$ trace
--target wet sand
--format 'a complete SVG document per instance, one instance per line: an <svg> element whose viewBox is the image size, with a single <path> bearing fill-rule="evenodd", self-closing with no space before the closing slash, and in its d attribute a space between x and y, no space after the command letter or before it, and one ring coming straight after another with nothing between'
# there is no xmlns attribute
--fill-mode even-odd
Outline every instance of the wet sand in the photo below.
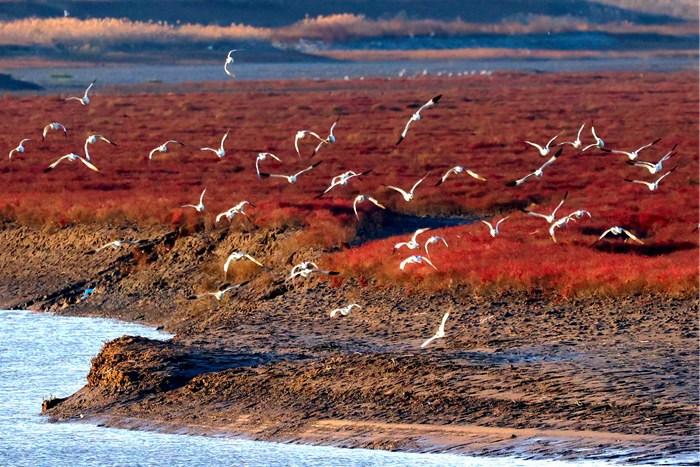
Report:
<svg viewBox="0 0 700 467"><path fill-rule="evenodd" d="M2 239L51 244L32 258L3 258L6 273L0 286L4 306L53 310L59 313L98 315L161 324L177 335L171 343L127 337L108 343L94 361L86 387L45 412L54 420L95 421L111 426L198 433L222 433L259 439L392 449L575 458L591 456L639 461L697 451L698 402L697 299L653 296L564 300L515 293L483 298L458 289L435 294L391 288L377 289L348 281L339 286L316 280L290 287L279 282L250 284L221 302L212 299L188 300L185 291L203 277L208 255L238 239L234 233L215 239L202 234L181 237L165 232L152 232L153 243L131 251L112 254L110 263L85 253L91 240L88 228L63 229L48 240L38 231L5 228ZM448 337L421 351L420 343L432 334L444 310L449 310ZM365 307L342 319L330 319L326 313L338 303L361 299ZM91 300L78 300L86 283L98 286ZM63 264L62 275L36 273L58 269L56 262ZM8 296L33 298L9 302ZM32 283L22 273L38 275ZM60 259L52 256L62 244ZM206 242L210 253L200 253Z"/></svg>

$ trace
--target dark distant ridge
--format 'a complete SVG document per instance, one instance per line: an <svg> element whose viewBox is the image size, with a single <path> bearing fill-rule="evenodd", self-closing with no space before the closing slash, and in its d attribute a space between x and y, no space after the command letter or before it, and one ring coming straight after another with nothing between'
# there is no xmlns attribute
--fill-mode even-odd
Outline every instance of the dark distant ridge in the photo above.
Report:
<svg viewBox="0 0 700 467"><path fill-rule="evenodd" d="M681 21L670 16L643 13L584 0L350 0L215 0L211 1L183 0L45 0L12 1L0 0L0 20L16 19L34 16L39 17L63 16L64 9L68 10L71 16L79 18L104 17L115 17L141 21L161 21L227 25L231 23L243 23L256 26L277 27L290 24L303 19L307 15L312 17L337 13L349 13L365 15L369 18L392 18L398 15L411 19L435 19L448 20L460 18L469 22L490 23L523 18L528 15L575 16L593 23L624 21L640 24L665 24Z"/></svg>

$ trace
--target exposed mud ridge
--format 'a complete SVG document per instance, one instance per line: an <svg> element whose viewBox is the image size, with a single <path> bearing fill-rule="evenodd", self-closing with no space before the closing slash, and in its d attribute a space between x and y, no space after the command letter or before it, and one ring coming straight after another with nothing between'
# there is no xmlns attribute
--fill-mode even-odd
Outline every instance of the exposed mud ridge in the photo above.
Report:
<svg viewBox="0 0 700 467"><path fill-rule="evenodd" d="M3 272L0 278L0 307L32 307L64 314L96 315L148 322L177 334L168 342L126 336L106 344L93 361L86 386L68 398L48 401L43 412L53 420L83 420L130 428L242 435L258 439L389 449L575 459L591 457L639 462L698 451L698 299L646 295L563 300L513 293L483 298L461 288L445 289L438 294L361 284L349 278L284 283L289 266L304 259L319 260L321 251L299 246L294 228L240 230L201 228L194 232L173 232L164 228L114 228L78 226L44 230L9 224L1 230ZM243 264L225 279L221 269L223 258L236 248L265 259L265 268ZM447 337L422 350L419 345L435 331L443 312L452 312L446 326ZM192 297L227 283L246 283L220 300ZM138 245L93 253L95 248L115 238L139 239ZM329 310L354 301L363 306L346 317L329 319ZM91 296L81 299L85 287L95 288Z"/></svg>

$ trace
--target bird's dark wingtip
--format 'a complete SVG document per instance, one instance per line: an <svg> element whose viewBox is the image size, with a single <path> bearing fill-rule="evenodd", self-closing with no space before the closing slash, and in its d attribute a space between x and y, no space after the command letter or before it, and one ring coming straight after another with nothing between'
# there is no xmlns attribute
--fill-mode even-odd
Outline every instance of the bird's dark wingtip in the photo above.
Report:
<svg viewBox="0 0 700 467"><path fill-rule="evenodd" d="M432 98L432 99L434 103L438 103L442 97L442 94L439 94Z"/></svg>
<svg viewBox="0 0 700 467"><path fill-rule="evenodd" d="M658 138L654 140L651 144L654 145L661 141L662 138Z"/></svg>
<svg viewBox="0 0 700 467"><path fill-rule="evenodd" d="M402 142L404 138L402 137L401 136L395 144L397 146Z"/></svg>
<svg viewBox="0 0 700 467"><path fill-rule="evenodd" d="M270 174L269 173L261 172L259 174L260 179L261 178L269 178L270 176Z"/></svg>
<svg viewBox="0 0 700 467"><path fill-rule="evenodd" d="M627 165L634 166L635 164L635 162L630 160L626 160L625 162Z"/></svg>
<svg viewBox="0 0 700 467"><path fill-rule="evenodd" d="M556 158L560 157L563 153L563 147L560 147L554 155L555 159Z"/></svg>
<svg viewBox="0 0 700 467"><path fill-rule="evenodd" d="M516 181L508 181L510 182L506 182L505 185L507 187L514 187L518 184L517 183Z"/></svg>
<svg viewBox="0 0 700 467"><path fill-rule="evenodd" d="M340 272L336 271L329 271L328 275L335 276L340 275Z"/></svg>

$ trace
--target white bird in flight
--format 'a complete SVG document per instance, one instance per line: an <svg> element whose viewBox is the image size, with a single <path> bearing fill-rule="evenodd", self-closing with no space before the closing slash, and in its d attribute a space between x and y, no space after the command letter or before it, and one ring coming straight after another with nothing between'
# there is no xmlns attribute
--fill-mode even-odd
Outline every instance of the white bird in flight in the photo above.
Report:
<svg viewBox="0 0 700 467"><path fill-rule="evenodd" d="M32 138L25 138L20 141L18 145L9 152L9 159L12 159L14 153L21 154L25 152L24 142L25 143L32 140L30 139Z"/></svg>
<svg viewBox="0 0 700 467"><path fill-rule="evenodd" d="M282 162L280 158L274 154L273 153L265 152L261 152L257 154L255 165L258 178L261 178L261 174L259 164L263 161L267 160L269 158L268 157L273 159L279 162Z"/></svg>
<svg viewBox="0 0 700 467"><path fill-rule="evenodd" d="M65 99L66 101L73 100L79 101L83 106L87 106L90 102L89 92L90 92L96 81L97 80L93 80L86 89L82 97L74 97L76 96L69 97Z"/></svg>
<svg viewBox="0 0 700 467"><path fill-rule="evenodd" d="M649 148L653 146L661 140L661 137L655 140L632 151L628 151L616 150L605 148L601 148L604 152L618 154L626 155L630 161L634 161L638 159L639 153L645 149Z"/></svg>
<svg viewBox="0 0 700 467"><path fill-rule="evenodd" d="M338 275L339 272L320 269L314 262L309 261L305 261L293 267L290 274L286 279L289 280L299 277L308 278L311 274L315 273L329 275Z"/></svg>
<svg viewBox="0 0 700 467"><path fill-rule="evenodd" d="M171 144L176 144L182 146L184 146L184 144L178 141L174 140L167 140L166 142L155 148L150 151L149 153L148 160L152 160L156 152L157 153L167 153L168 151L168 145Z"/></svg>
<svg viewBox="0 0 700 467"><path fill-rule="evenodd" d="M296 183L299 176L313 169L319 165L322 161L319 161L306 168L292 175L272 174L261 172L260 175L261 178L270 178L268 177L277 178L281 178L286 179L288 183L292 184Z"/></svg>
<svg viewBox="0 0 700 467"><path fill-rule="evenodd" d="M579 149L582 147L581 134L585 126L584 122L579 129L577 133L577 136L575 140L570 142L568 141L558 143L558 146L569 145L573 147L575 149Z"/></svg>
<svg viewBox="0 0 700 467"><path fill-rule="evenodd" d="M527 181L531 177L541 178L543 176L545 168L555 162L558 157L562 154L563 148L559 148L559 150L549 159L536 170L517 180L510 181L506 183L506 187L512 187L519 186Z"/></svg>
<svg viewBox="0 0 700 467"><path fill-rule="evenodd" d="M226 155L226 151L224 147L225 140L226 140L229 134L229 131L226 131L221 140L219 148L215 149L214 148L204 147L200 148L201 151L209 151L214 152L217 156L220 159L225 157Z"/></svg>
<svg viewBox="0 0 700 467"><path fill-rule="evenodd" d="M605 144L603 139L598 136L595 130L595 126L592 126L591 129L592 136L594 137L595 141L595 143L585 146L580 152L584 152L592 148L596 148L601 150L605 149Z"/></svg>
<svg viewBox="0 0 700 467"><path fill-rule="evenodd" d="M188 207L193 208L198 212L202 212L205 210L205 206L203 200L205 195L206 189L206 187L202 192L199 198L199 203L195 205L191 204L187 204L180 206L183 208Z"/></svg>
<svg viewBox="0 0 700 467"><path fill-rule="evenodd" d="M484 220L480 221L485 224L489 229L489 234L494 238L498 236L500 232L499 230L500 226L500 224L509 218L511 216L505 216L493 225L488 221Z"/></svg>
<svg viewBox="0 0 700 467"><path fill-rule="evenodd" d="M358 173L354 171L347 171L339 175L333 177L330 184L328 188L319 195L321 196L326 194L334 188L338 186L343 186L347 185L349 181L353 178L365 175L371 172L371 168L370 170L363 172Z"/></svg>
<svg viewBox="0 0 700 467"><path fill-rule="evenodd" d="M136 241L124 240L115 240L110 242L109 242L96 249L95 252L98 252L102 250L107 248L118 249L126 245L136 244L137 242Z"/></svg>
<svg viewBox="0 0 700 467"><path fill-rule="evenodd" d="M334 129L339 121L336 120L331 126L329 132L329 134L327 138L321 140L316 147L312 155L316 155L321 148L324 144L333 144L336 142L336 138L334 134Z"/></svg>
<svg viewBox="0 0 700 467"><path fill-rule="evenodd" d="M358 204L366 201L370 202L381 209L387 209L383 205L379 203L376 199L370 196L361 194L356 196L353 202L353 209L356 217L359 221L359 215L357 209Z"/></svg>
<svg viewBox="0 0 700 467"><path fill-rule="evenodd" d="M580 219L585 216L592 217L589 211L582 209L580 209L575 211L570 214L552 222L549 228L549 234L552 239L554 243L557 243L556 234L556 229L561 229L567 225L571 221L575 221L576 219Z"/></svg>
<svg viewBox="0 0 700 467"><path fill-rule="evenodd" d="M225 278L228 272L229 267L232 262L236 262L241 260L246 259L263 268L263 264L250 255L246 253L238 251L235 251L229 255L226 260L223 267Z"/></svg>
<svg viewBox="0 0 700 467"><path fill-rule="evenodd" d="M431 337L425 341L421 344L421 348L425 348L435 340L445 337L445 325L450 313L446 312L443 317L436 333Z"/></svg>
<svg viewBox="0 0 700 467"><path fill-rule="evenodd" d="M557 211L562 207L566 200L568 196L568 192L567 191L562 199L555 208L550 214L543 214L528 210L522 210L530 216L541 218L545 220L548 224L552 224L555 220Z"/></svg>
<svg viewBox="0 0 700 467"><path fill-rule="evenodd" d="M86 160L91 160L90 153L89 155L88 147L90 144L94 144L99 141L102 141L114 146L117 145L111 141L103 136L99 134L92 134L87 137L84 144L84 151Z"/></svg>
<svg viewBox="0 0 700 467"><path fill-rule="evenodd" d="M344 307L340 307L335 309L330 312L330 318L334 318L338 313L343 316L348 316L354 307L355 308L361 308L360 305L356 304L355 302Z"/></svg>
<svg viewBox="0 0 700 467"><path fill-rule="evenodd" d="M431 229L429 228L418 228L412 235L411 239L406 242L399 242L395 244L393 248L393 252L394 252L406 246L409 250L418 249L420 245L417 239L419 235Z"/></svg>
<svg viewBox="0 0 700 467"><path fill-rule="evenodd" d="M65 137L67 137L67 131L66 127L62 124L58 122L53 122L46 125L43 129L42 136L42 140L45 140L47 135L49 131L53 131L62 130L64 134Z"/></svg>
<svg viewBox="0 0 700 467"><path fill-rule="evenodd" d="M674 155L677 144L668 152L656 163L638 160L634 161L625 161L630 165L637 167L641 167L647 169L649 173L653 175L662 171L663 169L663 163L669 159Z"/></svg>
<svg viewBox="0 0 700 467"><path fill-rule="evenodd" d="M233 78L235 78L235 74L228 69L228 67L234 63L233 53L238 51L238 49L233 49L228 52L225 62L224 67L224 69L225 73L229 76Z"/></svg>
<svg viewBox="0 0 700 467"><path fill-rule="evenodd" d="M409 257L408 257L401 261L399 267L401 271L405 271L406 266L413 264L427 264L437 271L436 267L429 258L419 255L414 255Z"/></svg>
<svg viewBox="0 0 700 467"><path fill-rule="evenodd" d="M458 175L464 173L478 180L482 181L486 181L486 179L475 172L462 166L455 166L448 170L441 178L436 184L437 187L446 181L450 175Z"/></svg>
<svg viewBox="0 0 700 467"><path fill-rule="evenodd" d="M395 186L388 185L387 188L395 191L401 194L405 202L409 202L413 200L415 191L418 186L427 178L428 174L426 174L423 178L419 179L411 188L409 192L407 192L400 188Z"/></svg>
<svg viewBox="0 0 700 467"><path fill-rule="evenodd" d="M627 240L631 240L636 243L641 244L645 243L630 231L622 227L617 226L613 226L602 233L594 244L600 241L608 235L611 234L615 236L626 236L625 243Z"/></svg>
<svg viewBox="0 0 700 467"><path fill-rule="evenodd" d="M442 96L443 95L439 94L431 99L420 107L416 112L412 114L408 121L407 121L403 130L396 144L398 145L406 138L410 125L414 122L421 120L421 113L422 111L435 105L439 102Z"/></svg>
<svg viewBox="0 0 700 467"><path fill-rule="evenodd" d="M217 301L220 301L226 293L232 290L236 289L240 287L240 285L233 285L220 290L218 290L214 292L206 292L202 294L197 295L196 298L201 298L206 296L210 296L214 297Z"/></svg>
<svg viewBox="0 0 700 467"><path fill-rule="evenodd" d="M429 251L429 247L434 244L441 242L446 246L444 247L449 247L449 246L445 238L435 235L437 236L432 236L426 240L426 241L424 245L424 249L428 258L432 258Z"/></svg>
<svg viewBox="0 0 700 467"><path fill-rule="evenodd" d="M295 136L294 145L299 158L301 159L301 156L299 146L300 141L306 137L306 136L310 136L317 139L319 143L319 146L325 141L315 132L308 130L298 130Z"/></svg>
<svg viewBox="0 0 700 467"><path fill-rule="evenodd" d="M675 167L664 174L655 181L653 182L648 182L640 180L625 179L625 181L633 183L645 185L649 190L653 192L658 190L660 182L666 177L675 171L676 167Z"/></svg>
<svg viewBox="0 0 700 467"><path fill-rule="evenodd" d="M221 219L225 217L230 221L237 215L242 215L250 220L250 219L244 210L247 205L255 206L248 201L245 200L240 202L231 208L217 215L215 219L215 223L218 223Z"/></svg>
<svg viewBox="0 0 700 467"><path fill-rule="evenodd" d="M43 171L46 172L50 171L58 166L61 162L66 161L72 162L79 161L83 163L87 167L91 170L96 171L94 172L99 172L99 169L93 164L89 161L78 155L74 153L70 153L63 156L58 159L47 168Z"/></svg>
<svg viewBox="0 0 700 467"><path fill-rule="evenodd" d="M547 142L545 146L542 146L536 143L529 141L524 141L524 143L529 145L537 149L541 157L545 157L549 155L551 150L551 145L560 135L556 135Z"/></svg>

